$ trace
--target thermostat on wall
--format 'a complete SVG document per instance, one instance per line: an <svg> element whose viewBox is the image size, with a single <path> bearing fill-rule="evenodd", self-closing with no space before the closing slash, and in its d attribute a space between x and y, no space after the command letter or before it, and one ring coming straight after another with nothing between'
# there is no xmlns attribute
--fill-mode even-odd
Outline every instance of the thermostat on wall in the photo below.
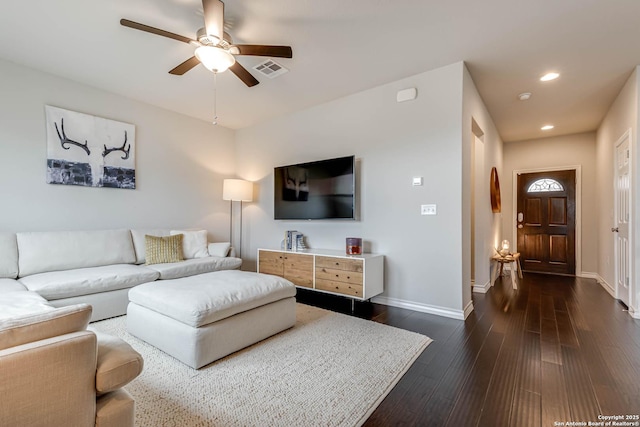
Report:
<svg viewBox="0 0 640 427"><path fill-rule="evenodd" d="M397 102L403 102L416 99L417 95L417 89L415 88L411 88L407 89L401 90L397 92Z"/></svg>

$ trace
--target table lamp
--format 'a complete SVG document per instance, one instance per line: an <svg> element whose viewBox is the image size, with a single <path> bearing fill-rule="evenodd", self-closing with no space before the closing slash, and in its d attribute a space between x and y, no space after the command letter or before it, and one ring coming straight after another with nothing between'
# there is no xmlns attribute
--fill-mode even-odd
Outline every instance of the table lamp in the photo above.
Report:
<svg viewBox="0 0 640 427"><path fill-rule="evenodd" d="M501 250L499 251L500 255L504 257L504 256L509 255L510 251L510 242L506 239L502 241L501 246Z"/></svg>

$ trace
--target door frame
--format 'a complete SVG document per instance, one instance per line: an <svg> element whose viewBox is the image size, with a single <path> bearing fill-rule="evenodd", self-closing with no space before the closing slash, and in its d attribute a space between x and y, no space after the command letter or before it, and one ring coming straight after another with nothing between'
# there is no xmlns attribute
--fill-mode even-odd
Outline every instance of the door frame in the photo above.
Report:
<svg viewBox="0 0 640 427"><path fill-rule="evenodd" d="M581 165L568 165L566 166L535 168L513 170L512 181L512 219L513 223L512 230L512 241L513 252L517 252L517 211L518 207L517 203L518 199L517 190L517 180L518 174L527 173L552 172L554 171L575 170L576 186L575 190L576 194L575 201L576 206L575 225L575 275L578 277L588 277L583 275L582 268L582 252L581 248L582 234L582 217L581 210L582 206L581 195Z"/></svg>

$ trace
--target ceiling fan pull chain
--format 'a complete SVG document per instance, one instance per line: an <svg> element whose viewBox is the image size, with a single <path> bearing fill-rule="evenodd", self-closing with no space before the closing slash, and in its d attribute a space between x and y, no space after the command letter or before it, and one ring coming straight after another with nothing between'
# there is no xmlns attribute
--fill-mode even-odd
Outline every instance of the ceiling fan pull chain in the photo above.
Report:
<svg viewBox="0 0 640 427"><path fill-rule="evenodd" d="M217 74L218 73L214 72L214 114L213 125L217 125L217 117L218 119L217 112Z"/></svg>

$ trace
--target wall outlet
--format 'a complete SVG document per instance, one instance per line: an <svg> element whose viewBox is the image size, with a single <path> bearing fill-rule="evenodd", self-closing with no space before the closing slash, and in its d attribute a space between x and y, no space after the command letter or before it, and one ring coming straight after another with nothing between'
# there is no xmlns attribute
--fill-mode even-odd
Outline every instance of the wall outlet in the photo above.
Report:
<svg viewBox="0 0 640 427"><path fill-rule="evenodd" d="M422 186L423 184L423 177L413 177L412 184L414 186Z"/></svg>
<svg viewBox="0 0 640 427"><path fill-rule="evenodd" d="M424 204L426 205L421 205L421 215L436 215L437 213L437 205L433 204Z"/></svg>

